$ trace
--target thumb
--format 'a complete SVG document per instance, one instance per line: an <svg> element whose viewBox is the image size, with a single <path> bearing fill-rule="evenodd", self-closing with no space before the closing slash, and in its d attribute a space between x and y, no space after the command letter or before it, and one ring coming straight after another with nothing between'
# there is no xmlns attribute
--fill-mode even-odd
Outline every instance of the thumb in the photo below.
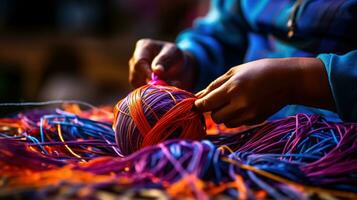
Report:
<svg viewBox="0 0 357 200"><path fill-rule="evenodd" d="M229 98L227 96L226 88L226 84L224 84L210 92L203 97L199 99L197 99L194 103L196 108L201 111L204 112L211 111L220 107L221 107L229 102Z"/></svg>
<svg viewBox="0 0 357 200"><path fill-rule="evenodd" d="M152 66L151 65L152 72L155 74L160 76L161 75L165 72L165 68L163 64L157 64Z"/></svg>

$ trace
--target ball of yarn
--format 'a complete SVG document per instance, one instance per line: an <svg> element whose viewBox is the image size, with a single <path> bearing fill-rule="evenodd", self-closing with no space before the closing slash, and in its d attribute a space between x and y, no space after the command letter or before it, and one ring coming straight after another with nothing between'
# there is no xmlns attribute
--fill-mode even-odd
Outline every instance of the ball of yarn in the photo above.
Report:
<svg viewBox="0 0 357 200"><path fill-rule="evenodd" d="M131 92L128 96L117 103L114 113L115 115L113 127L115 131L116 141L120 149L122 154L127 155L140 149L140 148L156 144L166 140L175 138L199 140L203 138L206 134L203 115L193 109L195 99L194 95L188 92L172 86L153 84L148 84L137 89Z"/></svg>

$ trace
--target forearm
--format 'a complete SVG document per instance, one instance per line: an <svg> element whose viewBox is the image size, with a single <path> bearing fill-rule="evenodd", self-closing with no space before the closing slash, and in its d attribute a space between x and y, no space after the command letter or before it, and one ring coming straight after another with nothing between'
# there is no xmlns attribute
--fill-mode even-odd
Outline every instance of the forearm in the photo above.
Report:
<svg viewBox="0 0 357 200"><path fill-rule="evenodd" d="M180 49L191 53L195 57L199 72L195 86L196 90L201 89L231 67L242 63L247 46L247 39L246 30L242 27L243 21L236 12L231 12L237 7L236 3L220 0L218 1L212 1L211 7L206 16L195 20L193 27L182 32L178 36L176 42Z"/></svg>

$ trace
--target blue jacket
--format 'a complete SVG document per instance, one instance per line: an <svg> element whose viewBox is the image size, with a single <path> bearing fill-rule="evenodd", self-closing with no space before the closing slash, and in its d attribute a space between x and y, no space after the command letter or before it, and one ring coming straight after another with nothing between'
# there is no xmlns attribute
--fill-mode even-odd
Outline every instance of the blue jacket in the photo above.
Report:
<svg viewBox="0 0 357 200"><path fill-rule="evenodd" d="M199 79L196 86L196 90L201 89L230 68L241 63L263 58L300 57L316 57L322 60L325 65L334 99L336 104L338 113L344 121L357 121L357 10L357 0L302 0L300 6L296 7L296 0L281 0L277 1L267 0L212 0L209 12L206 16L196 20L192 28L184 31L177 37L177 44L182 49L191 52L196 58L199 64ZM288 20L295 17L294 33L292 37L288 37Z"/></svg>

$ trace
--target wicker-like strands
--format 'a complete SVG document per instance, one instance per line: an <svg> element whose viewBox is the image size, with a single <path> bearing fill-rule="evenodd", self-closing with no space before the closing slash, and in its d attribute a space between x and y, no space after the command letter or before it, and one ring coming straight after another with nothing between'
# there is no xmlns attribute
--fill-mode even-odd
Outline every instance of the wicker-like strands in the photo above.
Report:
<svg viewBox="0 0 357 200"><path fill-rule="evenodd" d="M122 155L120 149L115 142L115 134L107 120L109 115L103 112L83 111L66 107L66 110L58 109L47 110L43 109L28 111L11 118L0 119L0 198L5 199L18 198L29 199L59 198L66 199L103 199L103 195L115 198L133 198L136 193L145 194L149 190L159 198L199 198L203 199L227 197L241 199L333 199L338 198L357 199L357 124L330 122L319 116L301 114L266 123L248 130L234 133L230 130L216 129L212 122L208 121L209 133L217 133L199 141L177 139L165 141L155 145L145 147L127 156Z"/></svg>

